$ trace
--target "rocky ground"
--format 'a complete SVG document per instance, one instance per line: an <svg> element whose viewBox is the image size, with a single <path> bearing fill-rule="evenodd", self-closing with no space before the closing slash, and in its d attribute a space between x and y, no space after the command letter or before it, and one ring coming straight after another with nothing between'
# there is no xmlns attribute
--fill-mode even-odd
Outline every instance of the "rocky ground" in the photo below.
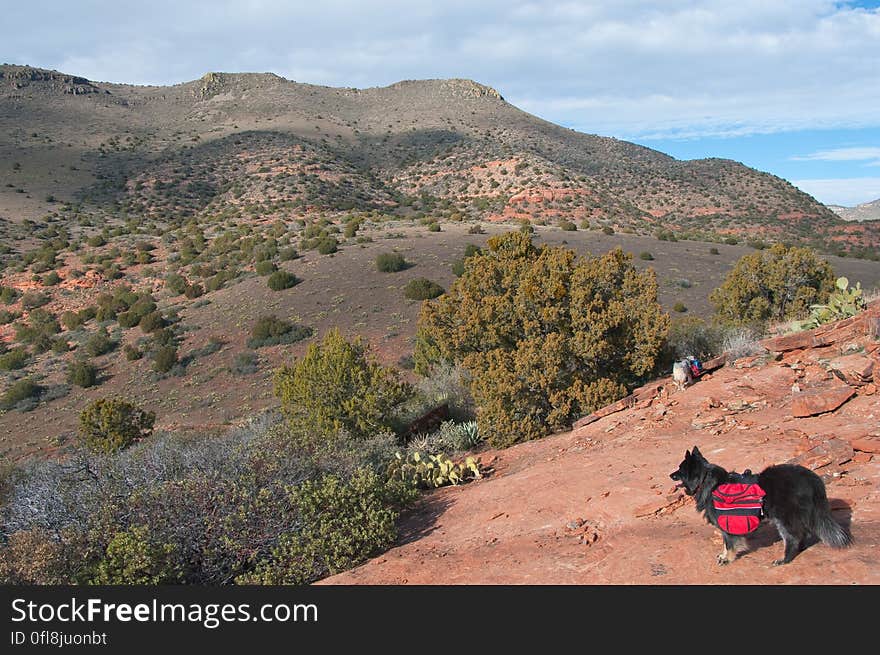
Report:
<svg viewBox="0 0 880 655"><path fill-rule="evenodd" d="M492 469L481 481L435 491L403 518L400 545L363 566L322 581L328 584L737 584L867 585L880 583L880 393L880 301L858 317L810 331L764 341L766 355L717 363L693 385L679 392L668 378L643 387L627 399L578 422L572 431L500 451L483 452L482 461ZM764 523L748 541L748 549L730 566L718 566L716 556L721 550L720 532L708 525L669 477L687 450L696 444L709 460L730 469L757 471L773 463L794 462L809 467L824 479L836 520L849 527L856 543L850 548L836 551L821 543L808 548L789 565L774 567L770 563L782 554L782 543L773 526Z"/></svg>

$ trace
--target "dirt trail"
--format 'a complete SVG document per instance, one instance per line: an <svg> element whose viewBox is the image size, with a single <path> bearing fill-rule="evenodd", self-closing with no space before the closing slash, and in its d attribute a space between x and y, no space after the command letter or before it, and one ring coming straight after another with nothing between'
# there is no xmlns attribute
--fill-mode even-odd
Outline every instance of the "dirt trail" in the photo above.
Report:
<svg viewBox="0 0 880 655"><path fill-rule="evenodd" d="M434 491L402 519L400 545L360 567L322 581L329 584L880 584L880 459L873 453L880 452L880 344L867 334L880 313L880 303L873 304L870 311L855 319L783 340L764 341L774 354L729 362L681 392L670 385L648 385L621 409L573 430L504 450L481 453L495 471L479 482ZM722 540L668 478L687 450L696 444L709 460L730 469L757 471L770 464L795 461L813 469L824 478L837 521L850 526L856 545L846 550L833 550L821 543L806 549L789 566L773 567L769 563L782 555L782 544L774 528L764 523L749 541L749 550L728 567L715 564ZM805 411L821 411L816 416L794 417ZM849 393L841 406L823 412Z"/></svg>

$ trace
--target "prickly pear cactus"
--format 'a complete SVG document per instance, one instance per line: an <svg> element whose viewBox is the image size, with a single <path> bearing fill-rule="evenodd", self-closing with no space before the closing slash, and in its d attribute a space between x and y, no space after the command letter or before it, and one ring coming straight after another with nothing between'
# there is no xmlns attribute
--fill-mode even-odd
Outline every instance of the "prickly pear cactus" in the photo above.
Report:
<svg viewBox="0 0 880 655"><path fill-rule="evenodd" d="M469 456L464 462L455 462L443 454L423 455L417 451L406 455L396 453L395 458L389 466L388 475L390 479L404 482L419 488L436 488L441 486L462 484L471 480L482 477L480 460Z"/></svg>
<svg viewBox="0 0 880 655"><path fill-rule="evenodd" d="M854 316L863 310L866 306L860 283L856 283L855 287L849 288L849 280L845 277L841 277L836 280L836 291L829 296L828 304L822 305L811 305L811 315L807 320L801 323L801 329L811 329L827 323Z"/></svg>

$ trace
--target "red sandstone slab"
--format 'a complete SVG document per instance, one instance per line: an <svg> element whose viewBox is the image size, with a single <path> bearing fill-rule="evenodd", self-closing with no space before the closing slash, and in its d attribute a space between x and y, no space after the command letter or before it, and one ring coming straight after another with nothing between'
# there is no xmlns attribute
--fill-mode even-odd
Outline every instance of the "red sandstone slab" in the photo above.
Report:
<svg viewBox="0 0 880 655"><path fill-rule="evenodd" d="M794 417L801 418L825 413L836 410L856 393L852 387L843 384L836 386L827 386L810 389L795 395L792 404L792 413Z"/></svg>

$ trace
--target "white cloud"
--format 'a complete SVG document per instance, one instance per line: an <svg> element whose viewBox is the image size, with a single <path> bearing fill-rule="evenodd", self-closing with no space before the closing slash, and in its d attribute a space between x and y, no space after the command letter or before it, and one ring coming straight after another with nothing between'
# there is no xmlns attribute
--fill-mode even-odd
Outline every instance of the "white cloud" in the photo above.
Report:
<svg viewBox="0 0 880 655"><path fill-rule="evenodd" d="M876 165L880 164L880 147L847 147L818 151L807 155L799 156L793 156L789 159L797 161L859 161L876 160L869 165Z"/></svg>
<svg viewBox="0 0 880 655"><path fill-rule="evenodd" d="M4 34L4 57L15 61L64 70L97 80L136 83L176 83L197 78L208 70L271 71L300 81L341 86L376 86L404 79L439 77L469 77L497 88L509 101L547 119L586 131L628 138L751 134L810 128L880 126L880 12L828 0L676 0L640 0L553 2L546 0L419 1L387 0L300 2L273 0L179 2L175 0L58 3L53 0L33 0L4 9L5 22L19 27Z"/></svg>
<svg viewBox="0 0 880 655"><path fill-rule="evenodd" d="M812 179L795 180L791 183L825 204L832 204L846 206L852 206L880 198L880 177L864 177L860 178L824 179Z"/></svg>

